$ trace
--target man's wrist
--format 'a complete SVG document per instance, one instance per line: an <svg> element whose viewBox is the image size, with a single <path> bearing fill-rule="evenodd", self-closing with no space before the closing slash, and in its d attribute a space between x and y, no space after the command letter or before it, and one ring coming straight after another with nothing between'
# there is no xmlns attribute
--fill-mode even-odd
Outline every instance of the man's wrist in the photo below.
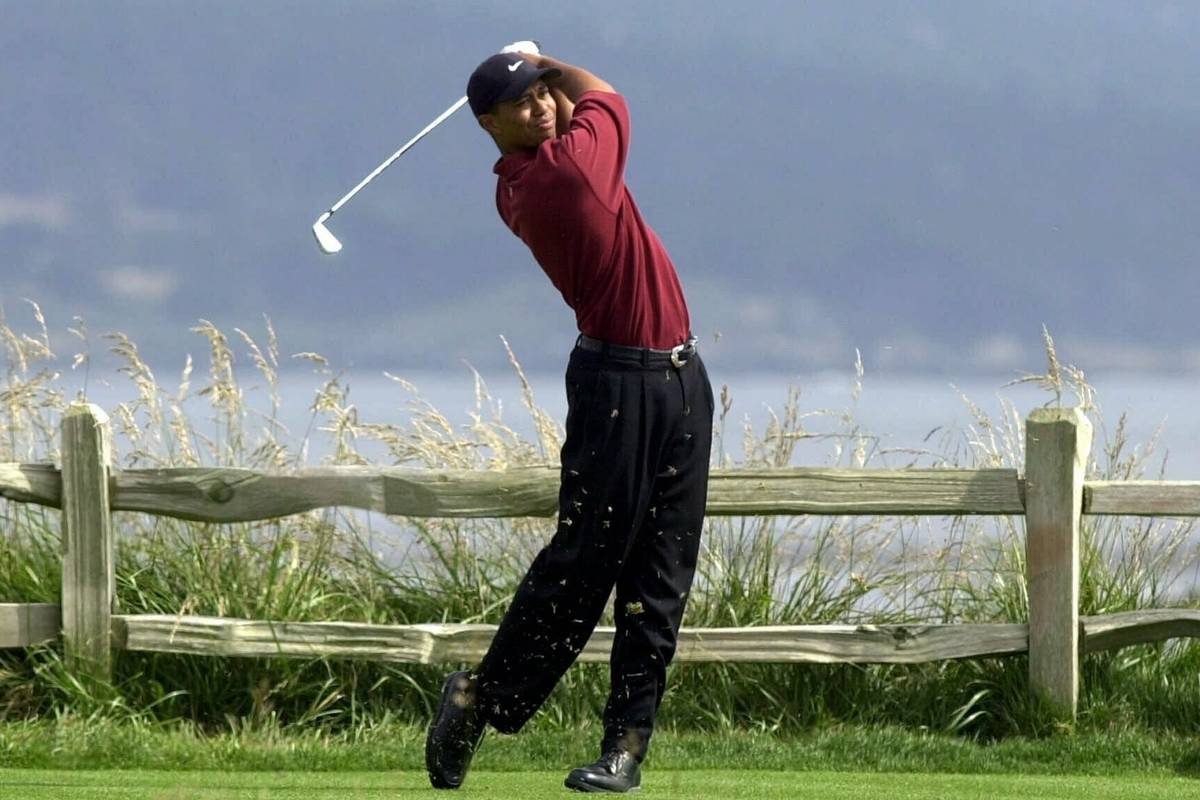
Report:
<svg viewBox="0 0 1200 800"><path fill-rule="evenodd" d="M519 53L520 56L538 69L554 66L551 62L554 60L550 59L541 54L525 53Z"/></svg>

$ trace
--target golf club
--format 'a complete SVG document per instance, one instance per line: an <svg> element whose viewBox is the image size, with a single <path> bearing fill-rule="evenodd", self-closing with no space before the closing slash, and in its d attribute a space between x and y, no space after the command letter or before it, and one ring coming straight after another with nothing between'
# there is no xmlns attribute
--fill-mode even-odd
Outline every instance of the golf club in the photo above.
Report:
<svg viewBox="0 0 1200 800"><path fill-rule="evenodd" d="M469 101L464 95L370 173L357 185L320 216L312 227L313 233L322 252L328 255L339 252L342 248L342 244L328 229L325 224L333 214L370 182L427 134Z"/></svg>

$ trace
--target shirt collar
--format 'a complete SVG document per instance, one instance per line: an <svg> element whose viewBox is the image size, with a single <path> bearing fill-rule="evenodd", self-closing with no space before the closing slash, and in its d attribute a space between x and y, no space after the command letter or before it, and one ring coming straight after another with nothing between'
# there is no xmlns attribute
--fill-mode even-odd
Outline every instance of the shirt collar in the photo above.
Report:
<svg viewBox="0 0 1200 800"><path fill-rule="evenodd" d="M536 151L515 151L501 157L494 165L493 172L506 180L515 177L526 166L536 158Z"/></svg>

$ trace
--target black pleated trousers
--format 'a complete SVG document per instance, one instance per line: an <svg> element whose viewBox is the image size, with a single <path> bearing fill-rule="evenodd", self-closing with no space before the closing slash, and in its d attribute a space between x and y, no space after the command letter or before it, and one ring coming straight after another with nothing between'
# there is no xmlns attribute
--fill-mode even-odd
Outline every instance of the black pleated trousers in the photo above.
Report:
<svg viewBox="0 0 1200 800"><path fill-rule="evenodd" d="M587 642L615 586L615 640L611 658L611 690L604 716L603 752L618 746L641 759L645 756L696 566L706 501L714 406L708 375L697 353L678 369L662 356L622 357L574 348L566 374L568 412L561 458L558 530L529 568L478 670L480 707L486 720L501 732L516 732L535 713Z"/></svg>

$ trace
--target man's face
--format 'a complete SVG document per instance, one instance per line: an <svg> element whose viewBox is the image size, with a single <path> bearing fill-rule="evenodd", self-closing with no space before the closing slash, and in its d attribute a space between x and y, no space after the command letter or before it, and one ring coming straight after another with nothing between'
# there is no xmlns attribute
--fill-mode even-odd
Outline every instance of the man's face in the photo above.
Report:
<svg viewBox="0 0 1200 800"><path fill-rule="evenodd" d="M543 142L554 137L556 133L556 104L553 96L544 82L538 79L519 97L513 100L498 103L491 112L480 116L479 121L482 127L493 135L502 153L506 154L513 151L535 149Z"/></svg>

